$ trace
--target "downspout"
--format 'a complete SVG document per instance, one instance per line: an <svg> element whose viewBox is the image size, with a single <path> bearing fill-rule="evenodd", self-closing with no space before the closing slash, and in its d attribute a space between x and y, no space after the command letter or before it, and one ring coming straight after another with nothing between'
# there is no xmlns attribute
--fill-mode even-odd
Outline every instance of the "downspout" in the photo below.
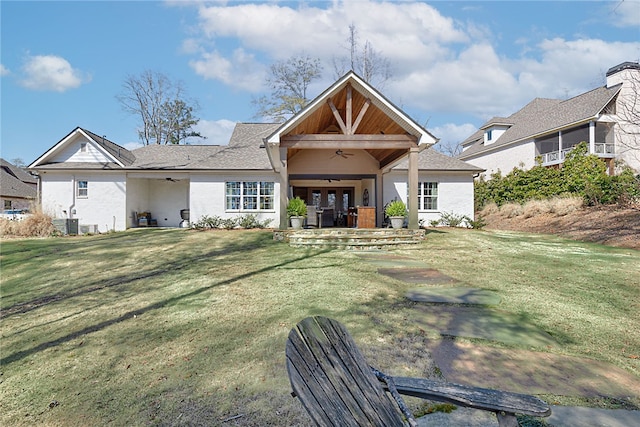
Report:
<svg viewBox="0 0 640 427"><path fill-rule="evenodd" d="M68 211L68 218L71 219L73 218L73 209L75 208L76 194L76 176L72 174L72 204L69 206Z"/></svg>

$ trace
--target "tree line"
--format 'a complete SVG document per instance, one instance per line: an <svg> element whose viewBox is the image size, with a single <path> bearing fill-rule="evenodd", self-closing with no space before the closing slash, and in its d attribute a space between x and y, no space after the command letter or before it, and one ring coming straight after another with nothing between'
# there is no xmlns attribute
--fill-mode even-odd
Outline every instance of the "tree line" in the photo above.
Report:
<svg viewBox="0 0 640 427"><path fill-rule="evenodd" d="M159 144L183 144L194 138L205 138L195 128L200 120L195 114L199 108L198 102L188 96L183 84L172 80L161 72L147 70L138 75L128 75L123 82L121 93L116 96L123 110L137 117L140 124L137 131L139 139L144 145ZM254 99L252 103L256 112L254 117L270 120L274 122L283 122L299 112L310 102L307 91L311 83L321 77L323 68L320 59L301 53L271 65L264 84L270 89L270 94ZM348 46L348 55L333 58L334 72L338 78L351 68L368 82L382 85L392 75L390 63L380 52L376 51L368 40L361 46L356 27L352 23L349 27Z"/></svg>

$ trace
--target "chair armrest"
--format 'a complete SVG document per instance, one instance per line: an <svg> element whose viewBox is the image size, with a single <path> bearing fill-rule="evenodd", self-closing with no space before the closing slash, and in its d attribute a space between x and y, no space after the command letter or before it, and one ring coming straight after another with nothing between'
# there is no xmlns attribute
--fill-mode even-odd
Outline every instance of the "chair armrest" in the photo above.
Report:
<svg viewBox="0 0 640 427"><path fill-rule="evenodd" d="M497 390L460 385L452 383L417 378L403 377L393 377L394 382L398 393L426 399L446 402L462 406L490 411L498 413L503 412L510 414L523 414L538 417L547 417L552 413L548 404L542 400L534 396Z"/></svg>

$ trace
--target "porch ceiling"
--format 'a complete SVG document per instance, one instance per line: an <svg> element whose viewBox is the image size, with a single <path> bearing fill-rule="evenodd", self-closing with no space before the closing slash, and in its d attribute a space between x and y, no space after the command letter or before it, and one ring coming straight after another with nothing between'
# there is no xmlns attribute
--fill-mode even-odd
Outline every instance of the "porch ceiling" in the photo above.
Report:
<svg viewBox="0 0 640 427"><path fill-rule="evenodd" d="M384 111L369 99L349 85L335 93L310 114L301 122L287 133L281 136L280 147L288 147L287 154L289 159L302 149L362 149L379 161L381 168L403 156L408 152L409 148L417 146L418 137L411 134Z"/></svg>

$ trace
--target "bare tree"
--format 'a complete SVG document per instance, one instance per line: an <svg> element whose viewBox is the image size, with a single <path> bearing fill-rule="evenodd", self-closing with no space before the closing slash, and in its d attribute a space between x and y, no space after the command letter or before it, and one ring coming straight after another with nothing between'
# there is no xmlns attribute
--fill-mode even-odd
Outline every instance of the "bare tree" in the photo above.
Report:
<svg viewBox="0 0 640 427"><path fill-rule="evenodd" d="M23 159L21 158L15 158L11 159L10 163L20 168L25 168L26 165Z"/></svg>
<svg viewBox="0 0 640 427"><path fill-rule="evenodd" d="M455 157L462 153L462 146L460 143L449 140L443 140L433 147L438 151L451 157Z"/></svg>
<svg viewBox="0 0 640 427"><path fill-rule="evenodd" d="M186 142L187 138L194 137L205 138L192 128L200 121L194 115L194 111L198 106L195 101L188 101L183 87L181 83L172 81L163 73L146 70L137 76L129 75L124 80L122 93L116 96L124 110L139 117L142 123L138 131L138 136L144 145L159 144L178 144Z"/></svg>
<svg viewBox="0 0 640 427"><path fill-rule="evenodd" d="M382 88L386 82L392 77L392 70L390 61L379 52L375 50L368 39L361 48L359 44L357 29L354 23L349 26L349 35L347 39L349 53L349 57L334 57L333 62L336 79L350 69L355 72L366 81L376 87Z"/></svg>
<svg viewBox="0 0 640 427"><path fill-rule="evenodd" d="M269 75L266 79L266 83L271 91L271 95L258 98L252 102L256 108L256 117L267 118L276 122L283 122L303 109L310 101L307 96L307 91L311 82L321 77L322 67L318 58L313 58L305 54L300 54L271 65Z"/></svg>

